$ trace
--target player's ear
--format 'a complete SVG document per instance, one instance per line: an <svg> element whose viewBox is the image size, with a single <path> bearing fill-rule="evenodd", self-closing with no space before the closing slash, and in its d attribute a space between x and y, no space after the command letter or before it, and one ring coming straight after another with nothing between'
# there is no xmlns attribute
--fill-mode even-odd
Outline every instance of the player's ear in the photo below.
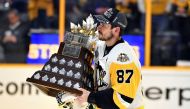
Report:
<svg viewBox="0 0 190 109"><path fill-rule="evenodd" d="M115 27L114 30L115 33L120 33L120 27Z"/></svg>

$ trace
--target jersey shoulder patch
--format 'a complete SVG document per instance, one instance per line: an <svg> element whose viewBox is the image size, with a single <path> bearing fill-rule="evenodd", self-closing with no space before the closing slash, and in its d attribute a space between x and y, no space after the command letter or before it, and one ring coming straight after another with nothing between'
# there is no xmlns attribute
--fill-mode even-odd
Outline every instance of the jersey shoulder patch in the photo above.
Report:
<svg viewBox="0 0 190 109"><path fill-rule="evenodd" d="M120 53L117 58L117 61L120 62L125 62L129 61L129 58L127 54L125 53Z"/></svg>
<svg viewBox="0 0 190 109"><path fill-rule="evenodd" d="M113 62L117 62L122 64L126 63L130 63L134 60L132 59L134 55L130 47L127 43L119 43L121 44L117 44L114 48L113 47L109 54L109 61Z"/></svg>

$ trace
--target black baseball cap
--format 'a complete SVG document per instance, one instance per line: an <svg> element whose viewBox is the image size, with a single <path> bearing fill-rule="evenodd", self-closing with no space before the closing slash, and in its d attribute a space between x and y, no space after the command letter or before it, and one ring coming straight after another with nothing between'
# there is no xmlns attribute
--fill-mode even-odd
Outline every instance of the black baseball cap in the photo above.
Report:
<svg viewBox="0 0 190 109"><path fill-rule="evenodd" d="M109 8L106 12L103 13L105 14L99 15L94 15L94 16L99 23L104 23L111 24L111 25L120 27L121 29L125 29L127 26L127 20L125 15L121 13L120 14L118 10L113 8Z"/></svg>

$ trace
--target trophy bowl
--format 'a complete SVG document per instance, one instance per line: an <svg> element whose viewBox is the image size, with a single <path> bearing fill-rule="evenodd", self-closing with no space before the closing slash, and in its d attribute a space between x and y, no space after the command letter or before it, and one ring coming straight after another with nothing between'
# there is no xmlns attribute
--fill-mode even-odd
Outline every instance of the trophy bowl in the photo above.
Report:
<svg viewBox="0 0 190 109"><path fill-rule="evenodd" d="M77 88L84 88L90 91L93 91L94 87L93 72L94 72L92 67L91 66L93 58L93 54L87 49L84 47L77 45L73 45L69 44L61 43L58 51L59 52L52 55L48 62L46 62L42 69L42 70L37 71L33 74L31 78L27 78L27 81L32 83L48 95L53 96L55 97L57 93L64 91L69 92L79 95L83 93Z"/></svg>
<svg viewBox="0 0 190 109"><path fill-rule="evenodd" d="M26 80L27 81L33 84L46 94L50 96L56 97L56 95L60 92L67 92L79 95L83 94L81 93L83 92L77 89L82 88L83 88L90 91L94 91L96 86L94 78L95 77L93 68L92 67L92 63L94 55L91 47L92 43L95 33L95 29L97 25L96 23L95 25L92 17L91 15L86 19L86 23L84 20L83 22L83 26L78 25L78 28L75 24L71 23L71 32L67 32L64 37L64 42L60 43L60 45L57 53L53 54L50 58L45 64L41 70L35 72L31 77Z"/></svg>

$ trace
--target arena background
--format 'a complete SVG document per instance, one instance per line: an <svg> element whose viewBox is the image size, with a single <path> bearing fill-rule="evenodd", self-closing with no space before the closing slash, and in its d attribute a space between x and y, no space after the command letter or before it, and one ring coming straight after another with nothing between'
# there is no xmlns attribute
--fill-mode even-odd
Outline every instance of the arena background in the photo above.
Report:
<svg viewBox="0 0 190 109"><path fill-rule="evenodd" d="M45 95L42 92L32 85L26 82L26 78L31 76L35 71L40 70L51 55L57 51L60 42L64 41L64 35L65 31L69 31L69 24L71 21L76 24L79 23L90 14L100 14L110 7L114 7L125 13L128 20L128 27L126 30L126 34L121 36L133 46L142 64L143 84L143 89L145 101L145 109L189 109L190 103L190 37L189 29L190 27L190 0L0 0L0 63L0 105L1 109L49 109L58 108L56 99ZM12 40L12 45L7 44L7 40L5 40L6 35L10 35L9 28L13 22L18 19L25 25L22 30L27 29L24 34L18 34L21 36L16 36L16 42ZM24 44L26 52L21 52L14 49L15 46L19 46ZM12 17L10 14L12 11Z"/></svg>

